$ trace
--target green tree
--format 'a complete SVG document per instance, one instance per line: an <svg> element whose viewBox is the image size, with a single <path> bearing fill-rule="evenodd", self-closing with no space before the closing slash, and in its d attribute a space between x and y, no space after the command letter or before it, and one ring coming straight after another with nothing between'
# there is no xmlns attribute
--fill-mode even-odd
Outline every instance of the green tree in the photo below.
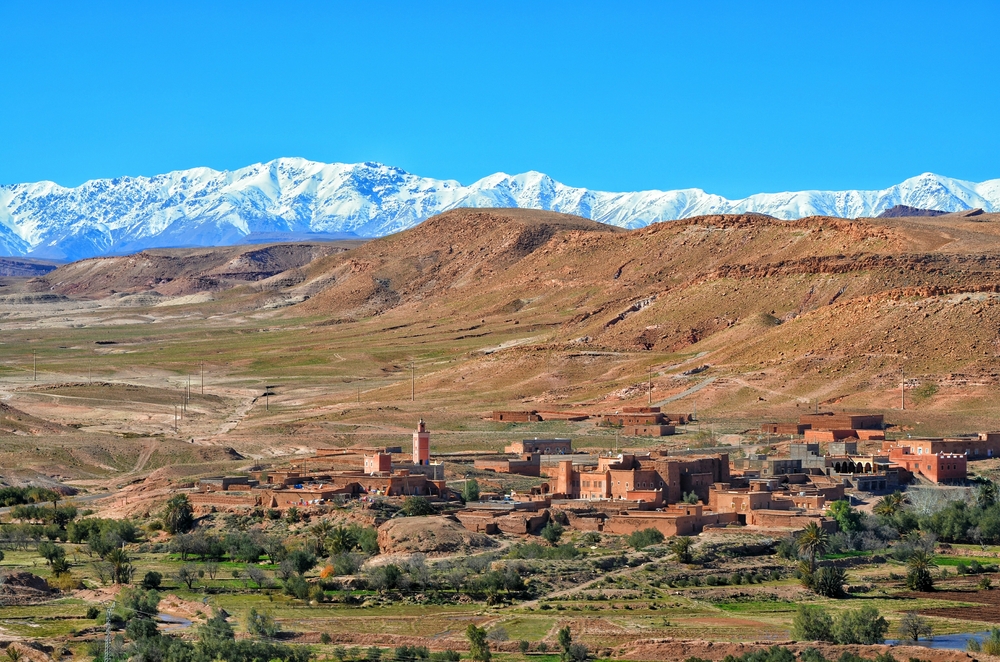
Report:
<svg viewBox="0 0 1000 662"><path fill-rule="evenodd" d="M148 590L154 590L159 588L162 582L162 574L156 571L148 571L144 576L141 583L141 587Z"/></svg>
<svg viewBox="0 0 1000 662"><path fill-rule="evenodd" d="M255 607L251 607L247 615L245 626L248 632L252 635L259 637L270 638L274 638L278 632L278 628L273 617L268 612L258 612Z"/></svg>
<svg viewBox="0 0 1000 662"><path fill-rule="evenodd" d="M856 610L848 610L841 613L835 621L833 632L834 638L838 644L862 644L867 645L884 643L885 635L890 625L874 606L866 605Z"/></svg>
<svg viewBox="0 0 1000 662"><path fill-rule="evenodd" d="M976 488L976 503L979 508L986 509L996 504L999 496L997 484L987 479Z"/></svg>
<svg viewBox="0 0 1000 662"><path fill-rule="evenodd" d="M843 569L832 566L825 566L820 568L812 575L810 587L818 594L827 597L836 598L843 596L843 586L846 581L846 575Z"/></svg>
<svg viewBox="0 0 1000 662"><path fill-rule="evenodd" d="M310 534L314 537L315 552L316 556L321 557L326 556L326 541L334 529L333 524L326 520L322 520L313 525L310 529Z"/></svg>
<svg viewBox="0 0 1000 662"><path fill-rule="evenodd" d="M569 650L573 642L569 626L565 626L557 632L558 644L562 650L561 659L565 662L567 662L569 658Z"/></svg>
<svg viewBox="0 0 1000 662"><path fill-rule="evenodd" d="M228 623L226 614L222 611L216 610L211 617L198 627L198 637L204 642L217 643L235 640L235 635L232 626Z"/></svg>
<svg viewBox="0 0 1000 662"><path fill-rule="evenodd" d="M478 501L480 494L480 487L476 479L472 478L473 479L465 479L462 490L462 500L467 503L469 502Z"/></svg>
<svg viewBox="0 0 1000 662"><path fill-rule="evenodd" d="M405 516L409 517L433 515L436 511L430 500L424 497L416 496L412 496L405 499L402 506L402 511Z"/></svg>
<svg viewBox="0 0 1000 662"><path fill-rule="evenodd" d="M904 508L908 500L902 492L898 490L880 499L873 509L874 514L891 518Z"/></svg>
<svg viewBox="0 0 1000 662"><path fill-rule="evenodd" d="M540 533L541 537L553 546L558 544L558 542L564 531L562 525L554 521L549 521Z"/></svg>
<svg viewBox="0 0 1000 662"><path fill-rule="evenodd" d="M193 509L186 494L179 494L170 498L167 502L162 517L164 527L170 534L183 533L189 531L194 524Z"/></svg>
<svg viewBox="0 0 1000 662"><path fill-rule="evenodd" d="M295 572L301 576L315 567L317 563L316 556L307 550L299 549L290 553L281 565L285 567L286 563Z"/></svg>
<svg viewBox="0 0 1000 662"><path fill-rule="evenodd" d="M678 536L671 540L670 547L671 551L675 554L678 562L686 564L692 563L693 559L692 546L693 548L693 540L687 536Z"/></svg>
<svg viewBox="0 0 1000 662"><path fill-rule="evenodd" d="M466 637L469 643L470 651L470 657L473 662L491 662L491 654L487 637L486 629L478 627L474 624L470 623L466 630Z"/></svg>
<svg viewBox="0 0 1000 662"><path fill-rule="evenodd" d="M862 528L862 523L861 514L855 509L850 504L847 500L838 500L831 503L826 513L837 521L840 530L850 532L857 531Z"/></svg>
<svg viewBox="0 0 1000 662"><path fill-rule="evenodd" d="M330 550L332 554L337 555L345 553L354 549L358 543L357 539L352 530L341 525L336 527L331 530L328 538L330 545Z"/></svg>
<svg viewBox="0 0 1000 662"><path fill-rule="evenodd" d="M38 544L37 550L40 556L44 558L51 567L55 561L65 558L65 548L49 541L43 541Z"/></svg>
<svg viewBox="0 0 1000 662"><path fill-rule="evenodd" d="M929 591L933 590L933 578L931 569L937 565L932 555L922 549L916 549L912 553L907 561L907 566L908 570L906 578L906 584L909 589L916 591Z"/></svg>
<svg viewBox="0 0 1000 662"><path fill-rule="evenodd" d="M793 619L792 634L793 638L798 641L818 641L835 642L833 631L834 626L833 619L826 610L821 607L804 604L800 604Z"/></svg>
<svg viewBox="0 0 1000 662"><path fill-rule="evenodd" d="M131 582L134 569L129 556L125 550L120 547L116 547L109 552L104 558L110 569L111 581L116 584L127 584Z"/></svg>
<svg viewBox="0 0 1000 662"><path fill-rule="evenodd" d="M664 539L664 535L657 529L650 527L650 528L634 531L626 537L626 543L637 550L641 550L651 545L662 543Z"/></svg>
<svg viewBox="0 0 1000 662"><path fill-rule="evenodd" d="M797 539L797 545L801 553L805 554L808 558L810 575L815 572L816 557L825 551L829 543L829 538L826 532L818 525L814 522L810 522L804 529Z"/></svg>

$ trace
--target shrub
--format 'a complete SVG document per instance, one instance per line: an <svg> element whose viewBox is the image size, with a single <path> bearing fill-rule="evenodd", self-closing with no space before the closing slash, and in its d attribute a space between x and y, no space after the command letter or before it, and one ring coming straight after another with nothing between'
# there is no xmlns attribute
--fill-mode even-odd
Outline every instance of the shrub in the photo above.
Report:
<svg viewBox="0 0 1000 662"><path fill-rule="evenodd" d="M658 544L663 542L664 538L663 534L655 528L648 528L642 530L636 531L629 535L625 539L626 543L635 549L640 550L652 545Z"/></svg>
<svg viewBox="0 0 1000 662"><path fill-rule="evenodd" d="M831 616L821 607L802 604L798 608L793 620L792 635L795 640L802 641L819 641L834 642L833 629L834 624Z"/></svg>
<svg viewBox="0 0 1000 662"><path fill-rule="evenodd" d="M309 585L304 578L299 575L293 575L284 582L284 589L286 593L295 597L301 600L305 600L309 595Z"/></svg>
<svg viewBox="0 0 1000 662"><path fill-rule="evenodd" d="M99 608L95 606L89 606L86 613L86 618L92 620L96 619L100 616L101 612Z"/></svg>
<svg viewBox="0 0 1000 662"><path fill-rule="evenodd" d="M162 582L162 574L156 571L150 571L145 574L141 583L142 588L147 589L158 589Z"/></svg>
<svg viewBox="0 0 1000 662"><path fill-rule="evenodd" d="M818 569L814 574L812 578L811 587L817 594L832 598L841 597L843 594L843 585L846 580L846 575L845 570L831 566L825 566Z"/></svg>
<svg viewBox="0 0 1000 662"><path fill-rule="evenodd" d="M838 644L862 644L867 645L884 643L885 635L888 630L889 625L885 618L881 616L876 608L870 605L866 605L857 610L849 610L840 614L835 622L833 632L834 638Z"/></svg>
<svg viewBox="0 0 1000 662"><path fill-rule="evenodd" d="M329 633L325 632L323 632L320 637L321 644L326 645L330 643L332 639Z"/></svg>
<svg viewBox="0 0 1000 662"><path fill-rule="evenodd" d="M258 612L255 607L251 607L247 615L245 626L248 632L255 636L269 638L274 638L278 632L278 628L272 616L266 612ZM328 643L329 639L329 635L325 635L328 637L328 641L323 643Z"/></svg>
<svg viewBox="0 0 1000 662"><path fill-rule="evenodd" d="M418 496L412 496L405 499L401 509L405 516L410 517L431 515L436 512L434 506L427 498Z"/></svg>
<svg viewBox="0 0 1000 662"><path fill-rule="evenodd" d="M557 544L563 533L564 529L558 522L550 521L540 532L541 537L554 546Z"/></svg>

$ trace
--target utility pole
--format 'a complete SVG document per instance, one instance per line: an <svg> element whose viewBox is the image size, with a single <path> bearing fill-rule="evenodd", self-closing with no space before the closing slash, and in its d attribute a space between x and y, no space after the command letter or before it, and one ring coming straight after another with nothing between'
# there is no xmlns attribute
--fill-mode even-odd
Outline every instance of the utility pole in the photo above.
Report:
<svg viewBox="0 0 1000 662"><path fill-rule="evenodd" d="M176 404L174 405L175 431L176 433L178 429L178 408Z"/></svg>
<svg viewBox="0 0 1000 662"><path fill-rule="evenodd" d="M652 366L649 366L648 391L648 404L651 405L651 400L652 378Z"/></svg>
<svg viewBox="0 0 1000 662"><path fill-rule="evenodd" d="M414 365L413 361L411 361L411 401L415 401L415 380Z"/></svg>
<svg viewBox="0 0 1000 662"><path fill-rule="evenodd" d="M33 381L37 381L37 365L36 352L34 349L32 353L33 357Z"/></svg>
<svg viewBox="0 0 1000 662"><path fill-rule="evenodd" d="M905 377L903 369L901 367L901 393L900 391L901 399L901 410L905 410Z"/></svg>
<svg viewBox="0 0 1000 662"><path fill-rule="evenodd" d="M113 601L107 608L106 615L105 649L103 662L110 662L111 656L111 633L112 611L115 604Z"/></svg>

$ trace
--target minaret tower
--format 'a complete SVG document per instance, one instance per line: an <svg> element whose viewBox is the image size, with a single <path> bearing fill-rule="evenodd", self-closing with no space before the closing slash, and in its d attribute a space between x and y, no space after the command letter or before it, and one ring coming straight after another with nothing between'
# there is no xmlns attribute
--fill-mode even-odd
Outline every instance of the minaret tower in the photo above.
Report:
<svg viewBox="0 0 1000 662"><path fill-rule="evenodd" d="M419 421L417 430L413 434L413 449L412 460L415 465L429 465L429 441L430 433L426 430L425 421L421 418Z"/></svg>

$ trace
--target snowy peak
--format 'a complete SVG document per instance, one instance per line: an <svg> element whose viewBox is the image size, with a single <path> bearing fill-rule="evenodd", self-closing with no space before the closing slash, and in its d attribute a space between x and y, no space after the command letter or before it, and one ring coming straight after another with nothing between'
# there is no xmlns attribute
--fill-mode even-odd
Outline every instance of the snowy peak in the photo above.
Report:
<svg viewBox="0 0 1000 662"><path fill-rule="evenodd" d="M495 173L466 186L456 181L425 178L382 163L327 164L300 158L281 158L227 172L201 167L153 176L92 180L72 189L46 182L0 186L0 254L74 259L161 246L233 244L254 233L351 233L368 238L405 230L436 214L458 207L517 207L565 212L626 228L706 214L758 212L788 220L813 215L872 217L896 205L951 211L979 208L1000 212L1000 179L974 183L925 173L883 190L813 191L756 194L737 201L696 189L612 193L569 187L536 170L514 175Z"/></svg>

